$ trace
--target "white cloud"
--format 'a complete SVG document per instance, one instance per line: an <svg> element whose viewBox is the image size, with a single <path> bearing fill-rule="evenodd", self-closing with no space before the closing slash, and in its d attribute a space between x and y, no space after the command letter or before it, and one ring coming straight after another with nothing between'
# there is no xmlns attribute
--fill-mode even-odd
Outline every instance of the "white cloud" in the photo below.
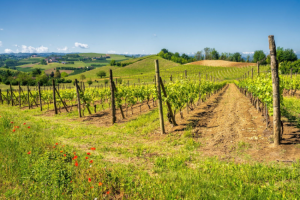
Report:
<svg viewBox="0 0 300 200"><path fill-rule="evenodd" d="M2 45L2 41L0 41L0 48Z"/></svg>
<svg viewBox="0 0 300 200"><path fill-rule="evenodd" d="M22 45L22 47L21 52L24 53L43 53L48 52L49 48L48 50L48 47L41 46L39 47L35 47L37 48L30 46Z"/></svg>
<svg viewBox="0 0 300 200"><path fill-rule="evenodd" d="M5 29L1 28L0 31L3 31Z"/></svg>
<svg viewBox="0 0 300 200"><path fill-rule="evenodd" d="M12 53L14 52L10 49L5 49L5 51L4 49L5 53Z"/></svg>
<svg viewBox="0 0 300 200"><path fill-rule="evenodd" d="M107 53L114 54L118 52L111 50L109 51L107 51Z"/></svg>
<svg viewBox="0 0 300 200"><path fill-rule="evenodd" d="M68 49L68 47L66 46L63 48L57 48L58 51L67 51Z"/></svg>
<svg viewBox="0 0 300 200"><path fill-rule="evenodd" d="M241 52L244 54L254 54L254 52Z"/></svg>
<svg viewBox="0 0 300 200"><path fill-rule="evenodd" d="M88 44L84 44L76 42L75 41L75 46L78 47L85 49L89 48Z"/></svg>
<svg viewBox="0 0 300 200"><path fill-rule="evenodd" d="M18 47L20 47L16 44L12 46Z"/></svg>

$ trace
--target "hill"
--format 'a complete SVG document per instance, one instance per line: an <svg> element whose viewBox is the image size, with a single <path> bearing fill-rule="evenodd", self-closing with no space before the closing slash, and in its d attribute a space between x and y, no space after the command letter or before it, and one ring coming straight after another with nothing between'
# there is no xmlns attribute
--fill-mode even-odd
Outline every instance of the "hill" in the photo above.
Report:
<svg viewBox="0 0 300 200"><path fill-rule="evenodd" d="M240 62L236 62L220 60L203 60L194 62L186 64L189 65L198 65L207 66L230 67L241 67L252 66L256 66L256 63L250 63Z"/></svg>

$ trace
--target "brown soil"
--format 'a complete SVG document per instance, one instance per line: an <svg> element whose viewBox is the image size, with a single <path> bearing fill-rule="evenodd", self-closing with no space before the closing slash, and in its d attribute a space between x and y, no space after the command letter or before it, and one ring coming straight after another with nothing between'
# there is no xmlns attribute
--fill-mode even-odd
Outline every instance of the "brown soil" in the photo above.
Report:
<svg viewBox="0 0 300 200"><path fill-rule="evenodd" d="M227 161L233 159L237 162L242 162L255 160L258 161L269 161L290 162L300 158L300 131L295 126L284 119L284 131L282 143L279 147L274 147L272 140L272 127L266 128L266 123L263 116L254 108L249 99L239 92L235 85L231 84L221 92L211 97L207 102L203 103L182 120L178 117L176 117L179 126L174 127L168 126L168 132L174 132L179 134L183 134L187 127L192 127L192 136L196 141L201 142L202 146L198 149L206 156L216 156Z"/></svg>
<svg viewBox="0 0 300 200"><path fill-rule="evenodd" d="M35 65L40 64L38 63L36 64L31 64L24 66L20 67L22 68L24 68L33 67Z"/></svg>
<svg viewBox="0 0 300 200"><path fill-rule="evenodd" d="M207 66L230 67L241 67L252 66L256 66L256 63L249 63L235 62L220 60L201 60L203 61L198 61L190 63L187 64L192 65L198 65Z"/></svg>

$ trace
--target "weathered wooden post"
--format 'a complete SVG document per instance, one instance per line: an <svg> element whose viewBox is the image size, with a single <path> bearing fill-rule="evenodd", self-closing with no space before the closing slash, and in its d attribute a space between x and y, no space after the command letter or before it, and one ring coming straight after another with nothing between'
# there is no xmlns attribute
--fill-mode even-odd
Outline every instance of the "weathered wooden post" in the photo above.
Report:
<svg viewBox="0 0 300 200"><path fill-rule="evenodd" d="M54 79L52 79L53 93L53 102L55 114L58 114L56 103L56 94L55 91L56 93L55 88L55 83Z"/></svg>
<svg viewBox="0 0 300 200"><path fill-rule="evenodd" d="M291 67L290 72L290 77L292 80L292 71L293 69Z"/></svg>
<svg viewBox="0 0 300 200"><path fill-rule="evenodd" d="M116 121L116 117L115 102L114 88L113 77L112 71L110 68L110 80L111 96L111 107L112 119L112 123L113 125Z"/></svg>
<svg viewBox="0 0 300 200"><path fill-rule="evenodd" d="M0 90L0 98L1 104L3 104L2 93L1 88Z"/></svg>
<svg viewBox="0 0 300 200"><path fill-rule="evenodd" d="M253 80L253 67L251 70L251 77Z"/></svg>
<svg viewBox="0 0 300 200"><path fill-rule="evenodd" d="M40 82L38 82L38 87L39 97L40 107L41 112L42 110L42 104L41 95Z"/></svg>
<svg viewBox="0 0 300 200"><path fill-rule="evenodd" d="M268 35L270 53L271 59L272 83L273 89L273 123L274 139L274 143L276 146L280 144L281 136L280 138L281 122L280 103L279 83L278 68L278 63L276 57L276 46L273 35L270 35L269 37Z"/></svg>
<svg viewBox="0 0 300 200"><path fill-rule="evenodd" d="M185 78L187 78L187 70L185 70Z"/></svg>
<svg viewBox="0 0 300 200"><path fill-rule="evenodd" d="M159 66L158 60L155 60L155 64L156 80L156 85L158 96L158 101L159 111L160 121L161 133L164 134L165 132L164 122L163 115L163 111L161 95L160 81Z"/></svg>
<svg viewBox="0 0 300 200"><path fill-rule="evenodd" d="M257 62L257 71L258 77L260 73L259 68L259 62Z"/></svg>
<svg viewBox="0 0 300 200"><path fill-rule="evenodd" d="M170 80L172 83L172 75L171 73Z"/></svg>
<svg viewBox="0 0 300 200"><path fill-rule="evenodd" d="M20 82L18 82L19 92L19 108L21 108L21 91Z"/></svg>
<svg viewBox="0 0 300 200"><path fill-rule="evenodd" d="M10 93L11 103L12 107L14 105L13 98L13 92L11 84L10 85Z"/></svg>
<svg viewBox="0 0 300 200"><path fill-rule="evenodd" d="M80 95L78 87L79 87L78 84L78 82L76 78L75 80L75 84L77 96L77 98L78 106L77 104L78 109L78 113L80 118L82 117L81 110Z"/></svg>

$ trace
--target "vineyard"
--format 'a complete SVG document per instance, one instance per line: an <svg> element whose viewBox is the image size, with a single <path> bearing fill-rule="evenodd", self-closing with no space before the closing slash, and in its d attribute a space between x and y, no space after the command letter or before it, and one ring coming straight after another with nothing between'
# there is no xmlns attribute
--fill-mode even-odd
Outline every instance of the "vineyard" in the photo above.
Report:
<svg viewBox="0 0 300 200"><path fill-rule="evenodd" d="M56 85L31 87L12 86L8 89L0 90L0 158L2 162L0 185L0 197L10 199L199 199L224 199L229 198L240 199L241 195L244 199L299 199L299 152L300 137L299 124L300 105L297 92L300 88L300 77L281 75L279 87L283 129L281 133L282 145L273 148L272 120L273 116L272 79L270 66L250 67L216 67L188 65L163 68L155 70L153 61L152 71L142 74L120 76L112 70L108 83L89 86L76 80L74 85Z"/></svg>

